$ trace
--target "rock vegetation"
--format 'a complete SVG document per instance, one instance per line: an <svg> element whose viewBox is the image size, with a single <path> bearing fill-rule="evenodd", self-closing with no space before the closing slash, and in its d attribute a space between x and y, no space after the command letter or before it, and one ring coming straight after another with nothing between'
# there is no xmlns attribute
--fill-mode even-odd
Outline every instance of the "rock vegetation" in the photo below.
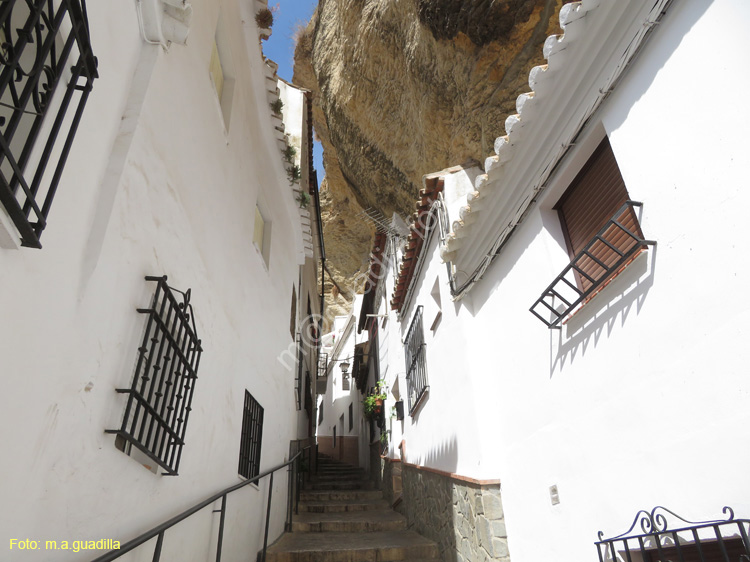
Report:
<svg viewBox="0 0 750 562"><path fill-rule="evenodd" d="M564 0L322 0L307 27L299 32L295 56L294 83L314 91L314 127L323 145L326 179L322 187L324 229L329 268L338 288L329 283L327 299L331 314L344 314L354 293L353 280L366 269L374 227L359 216L363 209L375 209L388 217L395 211L405 218L412 214L423 175L473 159L481 162L492 153L493 140L504 133L504 119L515 111L515 98L528 89L528 71L542 60L542 46L547 36L558 31L558 14Z"/></svg>

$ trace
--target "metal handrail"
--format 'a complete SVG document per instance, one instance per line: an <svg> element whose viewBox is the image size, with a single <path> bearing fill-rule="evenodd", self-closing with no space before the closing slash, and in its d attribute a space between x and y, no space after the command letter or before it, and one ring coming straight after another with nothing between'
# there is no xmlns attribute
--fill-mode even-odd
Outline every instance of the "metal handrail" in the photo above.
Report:
<svg viewBox="0 0 750 562"><path fill-rule="evenodd" d="M290 470L289 487L289 504L287 510L287 530L291 529L292 509L292 496L296 500L295 513L298 509L299 497L299 460L304 453L308 459L307 467L311 467L310 460L312 446L309 445L297 453L293 458L258 475L225 489L198 503L177 515L122 545L119 549L112 550L92 560L92 562L107 562L115 560L145 543L153 538L158 537L154 550L153 562L159 562L165 531L221 498L220 521L216 557L216 562L220 562L221 554L226 506L226 498L229 494L246 486L257 482L269 475L269 484L262 561L266 561L266 553L268 541L270 511L273 488L273 474L287 466L294 465ZM295 494L294 488L295 483L297 489Z"/></svg>
<svg viewBox="0 0 750 562"><path fill-rule="evenodd" d="M656 241L644 239L628 229L618 220L626 210L642 206L641 202L627 200L620 208L583 249L577 254L534 303L529 310L550 328L560 329L560 322L582 302L599 288L640 249L650 245L656 245ZM625 252L621 251L606 240L604 235L613 226L633 240L634 244ZM609 266L604 264L592 254L592 248L597 242L601 242L611 249L619 256L616 262ZM602 272L596 279L584 272L578 264L584 257L589 259L598 265ZM587 289L583 290L574 285L566 277L572 270L592 284ZM541 303L554 317L550 322L534 309ZM562 288L556 288L561 282L565 291L572 291L578 295L572 302L567 299L561 294ZM552 299L553 304L556 297L564 306L564 311L557 310L547 299Z"/></svg>

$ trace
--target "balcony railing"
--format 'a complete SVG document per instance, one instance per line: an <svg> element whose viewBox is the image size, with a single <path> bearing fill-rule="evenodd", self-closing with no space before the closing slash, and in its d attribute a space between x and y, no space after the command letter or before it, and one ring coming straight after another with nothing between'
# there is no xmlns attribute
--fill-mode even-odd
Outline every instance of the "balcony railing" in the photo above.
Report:
<svg viewBox="0 0 750 562"><path fill-rule="evenodd" d="M723 508L726 519L697 522L689 521L662 507L655 507L651 512L639 511L629 530L623 534L607 539L603 539L603 533L599 531L599 541L595 542L600 562L624 561L629 562L652 562L671 560L682 562L738 562L750 560L750 542L748 535L750 528L750 519L735 519L732 509L728 507ZM670 528L670 521L677 524Z"/></svg>
<svg viewBox="0 0 750 562"><path fill-rule="evenodd" d="M0 9L0 201L17 229L23 246L41 248L40 237L46 225L49 212L88 97L97 74L97 62L92 52L84 0L3 0ZM61 81L65 83L62 94L55 91ZM56 141L61 135L66 138L60 147ZM71 116L67 111L75 106Z"/></svg>
<svg viewBox="0 0 750 562"><path fill-rule="evenodd" d="M529 310L550 328L560 328L560 323L590 296L596 292L621 268L642 249L649 245L656 245L655 241L644 239L624 224L626 218L634 213L634 207L641 207L642 203L628 200L583 249L573 259L544 291Z"/></svg>
<svg viewBox="0 0 750 562"><path fill-rule="evenodd" d="M426 367L424 334L423 329L423 306L418 306L404 341L407 373L406 377L409 401L409 412L412 416L429 389Z"/></svg>

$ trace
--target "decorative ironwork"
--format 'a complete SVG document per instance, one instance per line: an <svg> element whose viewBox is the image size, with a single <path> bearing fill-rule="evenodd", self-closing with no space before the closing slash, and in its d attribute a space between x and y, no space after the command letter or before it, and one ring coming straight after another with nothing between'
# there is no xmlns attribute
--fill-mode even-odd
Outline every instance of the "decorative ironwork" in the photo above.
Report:
<svg viewBox="0 0 750 562"><path fill-rule="evenodd" d="M406 377L409 401L409 414L413 415L417 407L429 389L426 368L424 335L422 317L423 319L423 306L418 306L404 341L407 373Z"/></svg>
<svg viewBox="0 0 750 562"><path fill-rule="evenodd" d="M328 353L319 353L318 358L317 377L322 378L327 376L328 364Z"/></svg>
<svg viewBox="0 0 750 562"><path fill-rule="evenodd" d="M165 474L177 475L202 350L201 341L197 337L193 314L190 288L184 293L168 286L166 276L160 277L147 276L145 280L156 282L157 286L150 307L137 309L139 313L148 315L144 334L131 387L115 389L119 393L128 394L128 400L120 429L105 431L117 435L138 449L165 469ZM179 302L174 293L178 293L182 298Z"/></svg>
<svg viewBox="0 0 750 562"><path fill-rule="evenodd" d="M301 335L298 335L296 342L298 352L297 375L295 386L296 398L296 407L297 411L302 410L303 404L303 381L304 361L305 351L303 347L303 341Z"/></svg>
<svg viewBox="0 0 750 562"><path fill-rule="evenodd" d="M94 80L97 76L97 62L91 48L85 0L2 0L0 13L0 201L18 230L23 246L41 248L39 239L47 223L47 219L56 190ZM63 94L56 95L57 87L61 81L66 83ZM65 134L64 145L56 146L57 138ZM72 117L67 115L70 106L76 106Z"/></svg>
<svg viewBox="0 0 750 562"><path fill-rule="evenodd" d="M750 562L750 541L748 537L750 529L750 519L735 519L733 510L726 505L722 511L727 517L721 519L698 522L688 520L661 506L657 506L649 512L644 510L638 512L630 528L624 533L604 540L601 530L596 545L600 562L694 562ZM675 528L670 528L669 519L673 519L676 524Z"/></svg>
<svg viewBox="0 0 750 562"><path fill-rule="evenodd" d="M264 410L251 394L246 389L245 394L241 438L238 473L245 478L254 478L260 473L260 462L263 427Z"/></svg>
<svg viewBox="0 0 750 562"><path fill-rule="evenodd" d="M641 207L642 203L628 200L586 246L572 260L546 289L529 310L550 328L560 328L561 321L571 313L586 299L598 290L641 249L649 245L656 245L655 241L643 239L623 225L625 213L633 213L633 207ZM579 288L576 276L586 280L585 285ZM606 249L609 257L603 260L601 256L601 249ZM624 234L627 245L614 239L622 239Z"/></svg>

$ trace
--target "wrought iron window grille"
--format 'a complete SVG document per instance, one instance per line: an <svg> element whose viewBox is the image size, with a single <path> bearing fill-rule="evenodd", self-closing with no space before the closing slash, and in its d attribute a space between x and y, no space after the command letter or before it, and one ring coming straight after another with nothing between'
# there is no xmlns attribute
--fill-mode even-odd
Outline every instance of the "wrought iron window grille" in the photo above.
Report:
<svg viewBox="0 0 750 562"><path fill-rule="evenodd" d="M624 533L604 540L602 531L598 533L599 540L595 542L600 562L658 562L662 561L687 562L747 562L750 558L750 519L735 519L733 510L729 507L724 507L722 511L727 518L700 522L694 522L685 519L666 508L657 506L649 512L644 510L638 512L630 528ZM673 529L669 524L670 519L677 524Z"/></svg>
<svg viewBox="0 0 750 562"><path fill-rule="evenodd" d="M142 452L165 470L164 475L177 475L202 351L201 341L197 336L191 299L191 289L184 292L174 289L167 284L167 277L146 276L146 280L157 284L150 307L136 309L139 313L147 315L146 325L141 345L138 349L136 368L131 387L115 389L118 393L127 394L128 398L122 423L119 429L109 429L105 431L116 435Z"/></svg>
<svg viewBox="0 0 750 562"><path fill-rule="evenodd" d="M2 0L0 9L0 201L18 231L23 246L41 248L40 237L47 224L47 218L94 80L98 77L97 62L91 47L85 0ZM61 81L67 82L61 95L56 94ZM64 143L60 147L56 140L64 135ZM67 111L73 107L72 117Z"/></svg>
<svg viewBox="0 0 750 562"><path fill-rule="evenodd" d="M419 405L429 389L426 367L424 334L423 327L423 306L419 305L417 308L404 341L406 362L406 377L409 401L409 414L413 415Z"/></svg>
<svg viewBox="0 0 750 562"><path fill-rule="evenodd" d="M303 382L304 360L304 356L305 354L303 346L303 340L301 334L297 334L296 343L298 351L297 375L295 387L296 395L296 407L297 411L301 411L303 407Z"/></svg>
<svg viewBox="0 0 750 562"><path fill-rule="evenodd" d="M317 372L317 378L327 377L328 363L328 353L319 353L318 357Z"/></svg>
<svg viewBox="0 0 750 562"><path fill-rule="evenodd" d="M260 472L260 464L264 414L264 410L251 394L246 390L245 392L239 462L238 473L245 478L255 478Z"/></svg>
<svg viewBox="0 0 750 562"><path fill-rule="evenodd" d="M562 321L590 296L602 288L611 277L642 249L650 245L656 245L656 241L644 239L623 225L622 220L625 213L633 212L635 207L642 207L642 203L634 201L627 201L578 254L572 260L545 290L529 309L532 313L551 329L560 329ZM614 242L615 237L622 237L623 233L630 243L625 247ZM602 262L600 252L603 248L611 255ZM585 279L586 286L579 286L577 279Z"/></svg>

